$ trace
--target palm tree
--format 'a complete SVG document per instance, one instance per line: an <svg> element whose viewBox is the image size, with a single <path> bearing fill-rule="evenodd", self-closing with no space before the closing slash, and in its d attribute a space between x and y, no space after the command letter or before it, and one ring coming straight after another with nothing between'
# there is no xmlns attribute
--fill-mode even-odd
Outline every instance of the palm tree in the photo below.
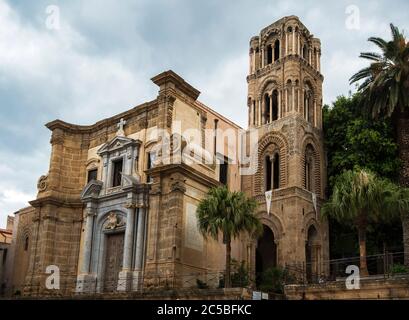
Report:
<svg viewBox="0 0 409 320"><path fill-rule="evenodd" d="M361 275L368 275L366 256L366 234L368 226L371 224L389 220L404 211L409 209L409 189L399 187L385 179L379 178L372 173L361 169L354 171L346 171L337 178L332 194L328 202L322 207L322 216L330 216L342 223L352 223L356 228L358 233L360 256L360 269Z"/></svg>
<svg viewBox="0 0 409 320"><path fill-rule="evenodd" d="M213 239L217 240L220 233L223 235L223 239L226 246L226 268L225 287L229 288L231 284L230 269L231 271L231 241L243 232L247 232L251 236L255 236L262 233L262 225L259 219L255 215L255 210L257 206L257 202L253 199L247 198L245 194L241 192L231 192L224 186L210 189L207 195L199 204L197 209L198 225L200 231L205 238L209 234Z"/></svg>
<svg viewBox="0 0 409 320"><path fill-rule="evenodd" d="M351 84L357 82L362 82L358 88L362 93L362 103L364 112L375 118L380 117L391 117L396 131L396 138L399 145L399 157L402 163L401 173L399 179L399 184L405 187L409 187L409 44L404 35L398 28L391 24L392 40L388 41L378 37L372 37L367 40L380 47L381 53L377 53L369 52L361 53L360 57L367 59L371 61L370 66L361 70L351 77ZM405 264L409 266L409 214L406 212L401 215L403 232L403 239L405 254Z"/></svg>

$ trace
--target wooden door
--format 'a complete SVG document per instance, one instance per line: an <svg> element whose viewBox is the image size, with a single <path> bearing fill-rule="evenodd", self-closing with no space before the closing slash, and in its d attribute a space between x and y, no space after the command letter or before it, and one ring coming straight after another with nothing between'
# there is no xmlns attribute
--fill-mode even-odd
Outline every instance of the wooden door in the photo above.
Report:
<svg viewBox="0 0 409 320"><path fill-rule="evenodd" d="M105 266L104 283L104 291L117 291L118 277L119 273L122 269L123 257L124 233L118 233L116 234L112 234L107 236L106 245Z"/></svg>

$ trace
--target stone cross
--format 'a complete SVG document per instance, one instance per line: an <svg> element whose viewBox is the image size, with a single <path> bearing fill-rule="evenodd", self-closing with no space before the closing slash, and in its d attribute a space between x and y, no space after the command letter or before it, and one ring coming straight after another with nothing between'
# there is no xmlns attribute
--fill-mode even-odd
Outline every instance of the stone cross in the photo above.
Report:
<svg viewBox="0 0 409 320"><path fill-rule="evenodd" d="M119 123L117 124L118 130L116 134L118 136L125 136L124 130L124 126L125 126L127 121L122 118L121 118Z"/></svg>

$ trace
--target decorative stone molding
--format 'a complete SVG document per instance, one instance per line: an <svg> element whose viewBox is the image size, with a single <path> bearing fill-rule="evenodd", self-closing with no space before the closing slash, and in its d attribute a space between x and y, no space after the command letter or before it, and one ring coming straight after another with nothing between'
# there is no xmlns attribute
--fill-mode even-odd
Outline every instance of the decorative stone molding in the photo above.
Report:
<svg viewBox="0 0 409 320"><path fill-rule="evenodd" d="M48 186L48 175L43 175L38 179L37 186L38 192L43 192L47 190Z"/></svg>
<svg viewBox="0 0 409 320"><path fill-rule="evenodd" d="M122 218L121 216L114 212L109 213L109 214L103 227L104 230L112 230L125 226L126 223L125 222Z"/></svg>

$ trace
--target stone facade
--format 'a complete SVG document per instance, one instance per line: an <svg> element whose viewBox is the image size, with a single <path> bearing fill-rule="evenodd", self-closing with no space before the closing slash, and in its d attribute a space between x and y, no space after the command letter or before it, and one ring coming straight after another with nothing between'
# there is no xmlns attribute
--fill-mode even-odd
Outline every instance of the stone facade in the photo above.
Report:
<svg viewBox="0 0 409 320"><path fill-rule="evenodd" d="M258 36L251 38L249 54L250 65L248 78L248 118L249 130L257 131L259 137L257 149L257 172L253 175L243 176L242 188L248 195L256 198L259 203L259 214L263 222L272 232L275 244L271 249L276 251L274 264L283 266L289 263L303 265L308 264L314 274L325 273L320 262L329 259L328 236L328 226L326 221L320 221L319 216L320 207L325 194L326 176L322 126L322 87L323 77L320 71L320 58L321 52L320 43L294 15L282 19L263 29ZM267 214L265 194L267 190L272 190L271 213ZM256 254L252 254L252 266L257 270L257 244L253 243L250 248Z"/></svg>
<svg viewBox="0 0 409 320"><path fill-rule="evenodd" d="M310 262L314 272L320 272L320 261L328 258L328 226L318 218L326 184L321 115L323 78L320 72L320 44L294 16L283 18L265 29L250 41L250 73L248 77L248 102L249 128L247 132L197 100L200 92L171 70L151 78L160 89L156 98L122 113L88 126L80 126L56 120L45 125L51 130L51 154L49 172L38 180L38 197L30 202L31 207L19 210L14 262L20 264L13 276L13 285L28 294L46 291L47 265L59 266L62 290L67 293L99 293L109 291L134 291L147 290L163 286L180 288L196 286L196 278L216 287L220 273L224 271L225 249L222 240L204 239L197 230L196 211L197 205L211 187L226 184L230 190L242 190L259 202L259 215L266 229L262 244L243 235L232 244L232 257L238 261L245 261L254 273L269 266L278 264ZM238 151L256 148L255 173L242 175L244 165ZM254 145L240 146L241 135L248 136L255 132L258 137ZM271 212L267 213L264 193L273 189ZM234 135L233 143L223 136L227 131ZM222 131L222 136L205 133Z"/></svg>

